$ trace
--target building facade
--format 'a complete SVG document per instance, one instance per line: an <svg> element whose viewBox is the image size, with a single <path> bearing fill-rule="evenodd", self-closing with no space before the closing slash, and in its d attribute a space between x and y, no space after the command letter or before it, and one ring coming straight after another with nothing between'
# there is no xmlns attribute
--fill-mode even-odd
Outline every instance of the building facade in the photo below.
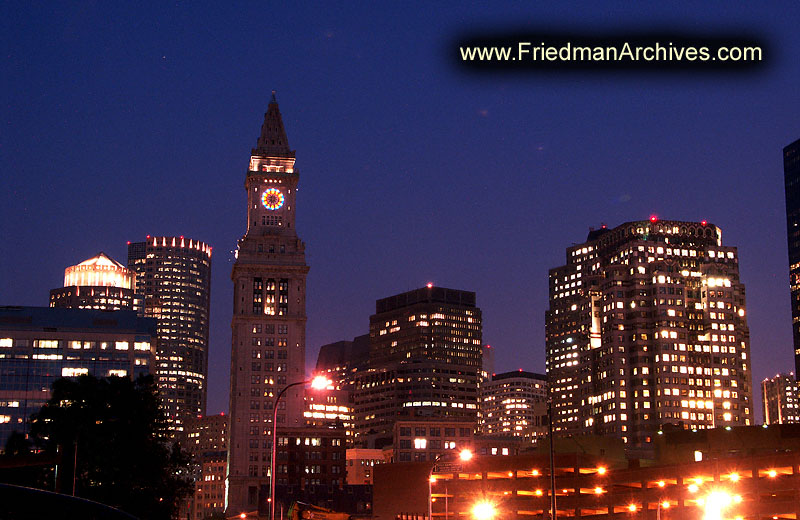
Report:
<svg viewBox="0 0 800 520"><path fill-rule="evenodd" d="M135 292L143 298L143 312L146 317L156 318L158 323L158 344L156 374L162 409L166 417L168 431L173 438L183 438L186 420L205 413L206 403L212 248L203 242L181 236L147 236L145 242L128 243L128 266L135 274Z"/></svg>
<svg viewBox="0 0 800 520"><path fill-rule="evenodd" d="M483 436L508 436L519 437L532 444L547 433L547 381L545 375L518 370L499 374L493 374L491 380L484 383L481 389L481 397L482 415L480 431Z"/></svg>
<svg viewBox="0 0 800 520"><path fill-rule="evenodd" d="M373 472L376 465L385 463L387 462L384 450L378 449L372 449L355 448L346 450L346 481L348 485L373 485Z"/></svg>
<svg viewBox="0 0 800 520"><path fill-rule="evenodd" d="M305 408L304 415L306 427L329 428L337 428L343 431L346 441L346 447L352 447L353 423L352 392L349 388L343 389L332 386L324 391L320 391L313 389L305 389Z"/></svg>
<svg viewBox="0 0 800 520"><path fill-rule="evenodd" d="M783 155L788 244L790 276L790 285L792 308L794 358L795 362L795 374L800 373L800 138L783 148Z"/></svg>
<svg viewBox="0 0 800 520"><path fill-rule="evenodd" d="M556 518L569 518L659 520L694 520L701 518L756 520L768 518L791 519L800 516L800 454L797 441L799 432L781 428L739 428L667 433L659 437L657 452L664 455L641 465L638 459L622 459L585 452L582 445L572 452L557 451L553 457ZM449 465L437 465L431 475L432 519L471 518L476 503L489 502L497 519L516 520L549 518L551 505L550 457L546 452L504 457L475 457L456 471ZM430 463L381 464L374 469L374 520L407 520L427 518Z"/></svg>
<svg viewBox="0 0 800 520"><path fill-rule="evenodd" d="M199 416L186 421L186 448L192 455L196 468L195 491L189 501L189 520L202 520L212 515L224 513L226 469L227 464L228 430L228 417L223 414L208 416Z"/></svg>
<svg viewBox="0 0 800 520"><path fill-rule="evenodd" d="M134 299L134 273L130 270L101 251L99 254L78 264L65 268L64 287L50 290L50 307L105 310L121 310L125 309L138 310L140 301Z"/></svg>
<svg viewBox="0 0 800 520"><path fill-rule="evenodd" d="M352 385L356 374L368 368L370 342L369 333L357 337L350 341L344 340L320 346L315 369L316 374L327 374L337 387L346 387Z"/></svg>
<svg viewBox="0 0 800 520"><path fill-rule="evenodd" d="M304 426L304 388L299 385L286 392L279 403L276 425L272 425L275 398L287 385L305 380L306 275L309 269L305 261L305 244L298 238L295 226L296 198L299 175L295 167L295 153L289 147L280 112L273 93L256 146L252 150L244 185L247 194L246 233L239 241L231 277L234 285L232 332L230 411L230 442L228 464L228 490L226 511L232 515L257 507L260 490L267 485L271 452L270 437L273 426L283 428Z"/></svg>
<svg viewBox="0 0 800 520"><path fill-rule="evenodd" d="M761 382L763 424L777 424L800 423L800 396L797 382L793 373L787 374L778 374L774 377L765 379Z"/></svg>
<svg viewBox="0 0 800 520"><path fill-rule="evenodd" d="M554 410L554 426L560 435L597 434L619 436L631 447L646 448L664 424L677 424L688 429L751 425L753 421L752 384L749 335L745 311L745 288L740 279L736 247L722 245L721 229L707 222L664 221L655 218L591 231L585 242L567 248L565 265L549 270L550 304L546 316L547 373Z"/></svg>
<svg viewBox="0 0 800 520"><path fill-rule="evenodd" d="M50 397L52 382L61 377L71 377L88 374L98 377L117 376L129 376L134 379L141 375L150 374L154 366L157 336L155 320L138 317L135 312L130 310L111 312L106 311L37 307L0 307L0 451L4 449L7 440L13 431L28 432L28 418L42 407Z"/></svg>
<svg viewBox="0 0 800 520"><path fill-rule="evenodd" d="M354 446L364 448L381 448L392 443L395 421L452 418L473 422L477 426L479 406L478 389L482 361L481 324L481 310L476 306L475 293L438 287L431 284L423 288L376 301L376 314L370 317L370 336L369 369L356 373L354 385Z"/></svg>

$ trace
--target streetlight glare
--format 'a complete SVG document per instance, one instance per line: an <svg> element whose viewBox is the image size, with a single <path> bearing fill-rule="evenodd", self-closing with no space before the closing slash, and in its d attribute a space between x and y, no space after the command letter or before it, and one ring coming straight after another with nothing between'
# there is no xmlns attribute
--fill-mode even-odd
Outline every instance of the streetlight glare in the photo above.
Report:
<svg viewBox="0 0 800 520"><path fill-rule="evenodd" d="M472 459L473 455L472 451L468 449L463 449L459 454L459 458L463 461L468 461Z"/></svg>
<svg viewBox="0 0 800 520"><path fill-rule="evenodd" d="M704 520L723 520L723 511L733 502L733 498L728 492L717 490L710 493L706 498L704 502L705 510Z"/></svg>
<svg viewBox="0 0 800 520"><path fill-rule="evenodd" d="M491 520L495 518L496 514L496 510L493 504L486 501L477 503L473 508L472 511L475 520Z"/></svg>
<svg viewBox="0 0 800 520"><path fill-rule="evenodd" d="M313 378L311 382L311 387L316 390L320 390L325 389L332 384L331 380L325 376L320 375Z"/></svg>

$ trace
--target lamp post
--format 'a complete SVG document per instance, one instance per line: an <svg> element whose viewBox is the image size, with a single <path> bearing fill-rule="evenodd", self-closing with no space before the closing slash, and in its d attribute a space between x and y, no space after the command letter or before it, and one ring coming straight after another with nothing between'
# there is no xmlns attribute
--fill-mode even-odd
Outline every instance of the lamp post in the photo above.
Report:
<svg viewBox="0 0 800 520"><path fill-rule="evenodd" d="M275 479L276 462L277 448L277 421L278 403L285 392L291 388L296 386L310 384L313 389L320 390L324 389L333 382L325 376L317 376L311 379L295 382L288 385L279 392L274 403L272 427L272 454L270 464L270 520L275 520Z"/></svg>
<svg viewBox="0 0 800 520"><path fill-rule="evenodd" d="M548 426L549 434L549 454L550 472L551 516L551 520L556 520L556 497L554 457L553 420L553 403L552 396L547 397Z"/></svg>
<svg viewBox="0 0 800 520"><path fill-rule="evenodd" d="M662 500L664 501L659 501L657 511L657 520L661 520L661 514L662 510L670 509L669 508L671 504L668 500Z"/></svg>
<svg viewBox="0 0 800 520"><path fill-rule="evenodd" d="M433 476L433 472L436 466L436 463L440 461L442 457L450 453L443 453L436 456L429 471L428 480L428 520L432 520L432 485L435 480ZM459 452L459 459L465 462L471 460L474 454L468 449L464 449ZM445 496L446 502L446 508L447 506L447 496Z"/></svg>

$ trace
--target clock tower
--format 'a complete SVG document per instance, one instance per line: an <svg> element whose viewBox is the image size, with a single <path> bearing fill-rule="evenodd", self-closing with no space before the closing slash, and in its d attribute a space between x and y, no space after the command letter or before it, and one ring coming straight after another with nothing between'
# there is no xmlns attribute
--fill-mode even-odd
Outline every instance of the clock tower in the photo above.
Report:
<svg viewBox="0 0 800 520"><path fill-rule="evenodd" d="M252 150L245 182L247 197L247 218L246 233L239 241L231 277L234 284L231 355L229 440L226 515L254 511L268 497L273 415L276 395L288 385L305 379L305 290L308 267L305 262L304 244L297 236L295 226L296 198L299 175L295 168L295 151L290 150L274 90L256 146ZM277 428L303 427L304 390L301 384L284 393L278 407Z"/></svg>

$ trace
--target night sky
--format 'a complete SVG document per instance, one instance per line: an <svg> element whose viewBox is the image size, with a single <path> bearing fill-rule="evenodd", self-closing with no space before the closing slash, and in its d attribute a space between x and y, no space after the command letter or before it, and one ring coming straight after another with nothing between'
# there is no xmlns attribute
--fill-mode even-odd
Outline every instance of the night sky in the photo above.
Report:
<svg viewBox="0 0 800 520"><path fill-rule="evenodd" d="M296 226L308 249L307 365L312 368L319 345L365 333L376 299L432 283L475 292L484 317L484 341L496 348L496 369L544 372L544 317L548 296L547 269L565 263L565 247L585 240L589 228L643 219L707 220L723 228L723 244L738 246L749 311L756 402L760 399L759 380L793 367L781 148L800 137L800 6L796 3L716 3L704 12L687 3L627 3L557 3L550 9L529 2L498 7L440 3L330 4L330 10L284 3L143 3L96 2L66 3L3 2L2 9L2 105L0 231L0 304L47 306L49 290L63 285L63 269L103 251L125 264L127 241L142 241L146 235L184 235L214 246L208 413L228 410L232 252L246 225L244 181L249 159L274 88L300 175ZM469 73L454 65L455 37L468 32L513 30L528 26L556 31L646 31L666 28L701 34L717 31L758 36L767 48L768 65L744 72L624 73L615 72Z"/></svg>

